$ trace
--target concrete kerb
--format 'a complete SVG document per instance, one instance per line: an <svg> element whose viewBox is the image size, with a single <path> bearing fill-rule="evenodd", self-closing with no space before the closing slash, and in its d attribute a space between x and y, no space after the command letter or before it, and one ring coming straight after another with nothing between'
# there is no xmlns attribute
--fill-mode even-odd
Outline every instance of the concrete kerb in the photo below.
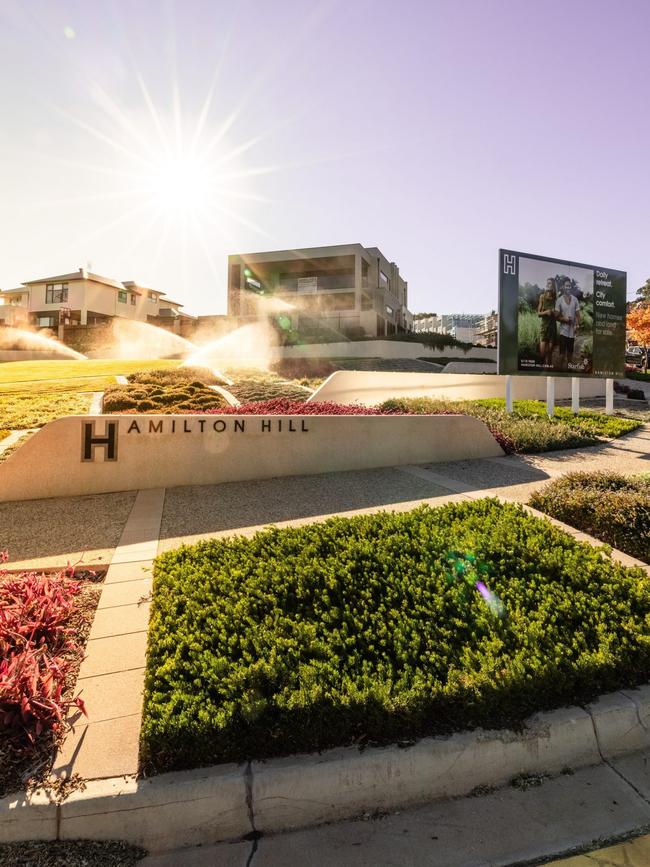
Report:
<svg viewBox="0 0 650 867"><path fill-rule="evenodd" d="M41 791L26 797L11 796L0 802L0 840L37 839L122 839L156 852L307 827L376 812L398 810L435 800L466 795L478 787L498 787L521 775L557 774L568 768L579 769L650 747L650 685L639 689L603 696L587 708L573 707L534 715L522 732L474 730L445 737L425 738L408 747L391 746L361 750L351 747L242 765L226 765L190 771L174 772L147 779L121 778L90 781L84 791L76 791L60 803L50 802Z"/></svg>

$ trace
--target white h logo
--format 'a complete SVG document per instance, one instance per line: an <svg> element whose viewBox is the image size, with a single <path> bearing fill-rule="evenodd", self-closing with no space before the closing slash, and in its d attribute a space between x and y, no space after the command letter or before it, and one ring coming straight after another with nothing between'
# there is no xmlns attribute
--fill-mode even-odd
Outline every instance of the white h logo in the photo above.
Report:
<svg viewBox="0 0 650 867"><path fill-rule="evenodd" d="M508 274L515 275L516 258L514 254L504 254L504 274Z"/></svg>

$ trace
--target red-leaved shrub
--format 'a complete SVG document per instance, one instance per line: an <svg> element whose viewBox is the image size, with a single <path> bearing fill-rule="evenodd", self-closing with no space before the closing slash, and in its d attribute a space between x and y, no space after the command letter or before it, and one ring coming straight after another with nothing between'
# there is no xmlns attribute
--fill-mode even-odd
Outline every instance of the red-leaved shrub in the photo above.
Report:
<svg viewBox="0 0 650 867"><path fill-rule="evenodd" d="M75 639L72 620L76 610L75 597L81 592L81 584L68 578L69 569L54 576L40 575L32 572L10 577L0 571L0 739L9 738L16 741L17 748L28 746L45 732L57 732L69 708L76 706L85 713L83 701L78 697L64 698L66 678L80 649Z"/></svg>

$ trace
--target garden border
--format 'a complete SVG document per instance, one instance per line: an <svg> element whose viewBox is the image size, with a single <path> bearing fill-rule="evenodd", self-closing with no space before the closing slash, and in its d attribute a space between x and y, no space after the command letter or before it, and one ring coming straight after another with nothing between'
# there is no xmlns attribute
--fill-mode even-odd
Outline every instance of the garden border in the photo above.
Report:
<svg viewBox="0 0 650 867"><path fill-rule="evenodd" d="M650 685L604 695L588 706L566 708L531 716L523 732L474 730L445 737L424 738L411 745L361 749L349 747L314 754L162 774L149 779L119 778L90 781L84 791L77 790L58 803L41 790L25 796L10 796L0 801L0 840L122 839L155 852L304 828L372 813L401 809L438 799L467 795L479 787L498 787L521 775L552 774L612 761L650 746Z"/></svg>

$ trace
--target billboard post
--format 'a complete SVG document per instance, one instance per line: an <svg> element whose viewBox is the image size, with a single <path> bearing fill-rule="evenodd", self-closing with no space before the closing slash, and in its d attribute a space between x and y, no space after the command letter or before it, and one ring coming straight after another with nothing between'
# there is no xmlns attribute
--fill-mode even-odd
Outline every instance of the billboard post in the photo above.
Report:
<svg viewBox="0 0 650 867"><path fill-rule="evenodd" d="M555 400L555 379L551 376L547 376L546 383L547 387L546 410L548 416L552 418L554 414Z"/></svg>
<svg viewBox="0 0 650 867"><path fill-rule="evenodd" d="M606 381L606 404L605 413L608 415L612 415L614 410L614 380L609 377Z"/></svg>
<svg viewBox="0 0 650 867"><path fill-rule="evenodd" d="M580 379L577 377L572 377L572 411L575 416L579 413L580 382Z"/></svg>
<svg viewBox="0 0 650 867"><path fill-rule="evenodd" d="M501 249L499 253L499 317L498 372L507 375L533 375L611 378L624 376L626 299L627 272L560 259ZM577 404L575 399L572 403L574 410Z"/></svg>

